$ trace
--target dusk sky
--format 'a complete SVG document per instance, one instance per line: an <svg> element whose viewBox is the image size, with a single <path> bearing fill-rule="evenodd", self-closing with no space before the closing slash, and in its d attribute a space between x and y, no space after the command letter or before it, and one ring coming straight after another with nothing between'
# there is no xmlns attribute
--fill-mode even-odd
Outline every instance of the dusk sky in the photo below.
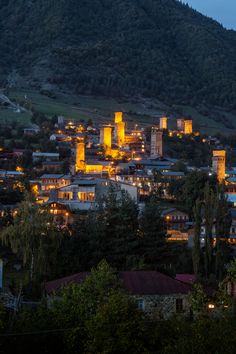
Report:
<svg viewBox="0 0 236 354"><path fill-rule="evenodd" d="M211 17L215 19L219 22L223 24L226 28L231 29L235 29L236 31L236 0L187 0L183 1L186 2L194 8L198 10L198 11Z"/></svg>

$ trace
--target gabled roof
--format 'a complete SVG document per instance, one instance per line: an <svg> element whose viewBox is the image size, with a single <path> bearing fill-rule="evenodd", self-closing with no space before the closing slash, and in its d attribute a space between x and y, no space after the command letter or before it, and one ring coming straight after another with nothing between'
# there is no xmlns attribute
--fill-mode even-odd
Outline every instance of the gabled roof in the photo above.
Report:
<svg viewBox="0 0 236 354"><path fill-rule="evenodd" d="M66 277L52 281L46 282L45 287L46 293L50 294L51 293L56 292L65 287L71 284L79 284L86 279L86 277L91 273L87 272L82 272L80 273L79 273Z"/></svg>
<svg viewBox="0 0 236 354"><path fill-rule="evenodd" d="M175 279L182 282L189 284L192 284L196 282L196 278L195 274L176 274L176 275Z"/></svg>
<svg viewBox="0 0 236 354"><path fill-rule="evenodd" d="M118 275L122 285L127 291L131 295L160 295L183 294L187 294L191 290L191 286L175 279L169 276L156 271L126 271L122 272L119 272ZM79 284L90 274L86 272L81 272L83 273L78 273L71 276L48 282L45 285L45 289L47 294L53 293L58 291L64 287L72 283Z"/></svg>

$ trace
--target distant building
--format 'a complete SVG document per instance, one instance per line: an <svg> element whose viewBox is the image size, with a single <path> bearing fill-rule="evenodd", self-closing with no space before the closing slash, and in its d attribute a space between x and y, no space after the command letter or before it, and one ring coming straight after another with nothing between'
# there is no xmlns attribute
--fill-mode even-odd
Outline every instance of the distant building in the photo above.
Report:
<svg viewBox="0 0 236 354"><path fill-rule="evenodd" d="M182 119L177 119L177 130L183 132L184 130L184 122L185 120L181 118Z"/></svg>
<svg viewBox="0 0 236 354"><path fill-rule="evenodd" d="M95 178L85 178L80 178L75 180L70 184L64 186L60 188L54 189L52 191L49 198L49 202L55 202L66 205L72 210L84 210L86 211L95 208L96 206L95 202L101 197L106 195L110 191L110 187L112 186L115 194L116 193L118 199L122 192L123 191L127 192L133 200L137 201L138 197L138 191L137 187L125 183L121 183L114 181L105 179Z"/></svg>
<svg viewBox="0 0 236 354"><path fill-rule="evenodd" d="M158 129L159 128L153 127L151 131L151 146L150 157L153 159L164 156L163 155L163 132Z"/></svg>
<svg viewBox="0 0 236 354"><path fill-rule="evenodd" d="M85 146L84 139L78 139L76 142L76 159L75 168L76 172L80 171L84 171L86 167L85 156Z"/></svg>
<svg viewBox="0 0 236 354"><path fill-rule="evenodd" d="M111 150L112 142L112 127L107 125L100 128L100 145L102 145L103 146L105 150Z"/></svg>
<svg viewBox="0 0 236 354"><path fill-rule="evenodd" d="M166 117L161 117L160 120L160 128L161 130L168 129L168 118Z"/></svg>
<svg viewBox="0 0 236 354"><path fill-rule="evenodd" d="M184 134L192 134L193 132L192 120L184 120Z"/></svg>
<svg viewBox="0 0 236 354"><path fill-rule="evenodd" d="M226 162L226 151L224 150L215 150L213 151L212 164L212 168L213 172L217 175L218 180L220 183L224 182L225 178Z"/></svg>
<svg viewBox="0 0 236 354"><path fill-rule="evenodd" d="M39 126L38 126L34 124L35 125L30 126L32 127L24 128L24 135L31 136L32 136L39 133L40 131L40 130Z"/></svg>
<svg viewBox="0 0 236 354"><path fill-rule="evenodd" d="M35 162L46 161L58 161L59 159L59 153L55 153L41 152L33 152L32 156L34 164Z"/></svg>

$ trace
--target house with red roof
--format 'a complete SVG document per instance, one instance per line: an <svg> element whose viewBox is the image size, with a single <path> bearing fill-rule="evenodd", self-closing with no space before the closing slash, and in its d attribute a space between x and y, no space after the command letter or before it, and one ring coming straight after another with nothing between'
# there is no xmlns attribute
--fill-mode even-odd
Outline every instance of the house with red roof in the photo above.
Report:
<svg viewBox="0 0 236 354"><path fill-rule="evenodd" d="M161 319L166 319L176 314L189 314L189 310L188 295L191 290L191 285L175 279L169 276L156 271L125 271L117 273L121 283L121 284L127 292L136 302L139 309L142 310L149 315ZM46 294L49 298L59 293L61 289L71 284L78 284L78 286L91 274L87 272L82 272L70 276L45 283L44 289Z"/></svg>

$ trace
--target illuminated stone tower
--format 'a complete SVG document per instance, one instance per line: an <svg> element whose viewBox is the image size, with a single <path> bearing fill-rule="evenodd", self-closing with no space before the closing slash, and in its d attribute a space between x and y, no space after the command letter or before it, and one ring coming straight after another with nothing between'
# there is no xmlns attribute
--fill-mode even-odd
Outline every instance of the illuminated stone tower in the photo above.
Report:
<svg viewBox="0 0 236 354"><path fill-rule="evenodd" d="M185 125L184 121L185 123L184 119L177 119L177 130L183 132L184 130L184 126Z"/></svg>
<svg viewBox="0 0 236 354"><path fill-rule="evenodd" d="M76 143L76 164L75 168L76 172L80 171L84 171L85 169L85 146L84 139L78 139Z"/></svg>
<svg viewBox="0 0 236 354"><path fill-rule="evenodd" d="M212 167L213 171L217 176L219 182L222 183L225 179L225 174L226 156L226 151L224 150L214 150L213 152L212 163Z"/></svg>
<svg viewBox="0 0 236 354"><path fill-rule="evenodd" d="M122 146L124 144L125 140L125 123L123 121L123 113L121 112L115 112L115 131L114 133L116 141L119 146Z"/></svg>
<svg viewBox="0 0 236 354"><path fill-rule="evenodd" d="M117 125L117 141L118 145L122 146L125 140L125 123L123 122L119 122Z"/></svg>
<svg viewBox="0 0 236 354"><path fill-rule="evenodd" d="M192 120L184 120L184 134L192 134L193 130L192 125Z"/></svg>
<svg viewBox="0 0 236 354"><path fill-rule="evenodd" d="M168 118L166 117L161 117L160 120L160 128L161 130L168 129Z"/></svg>
<svg viewBox="0 0 236 354"><path fill-rule="evenodd" d="M123 121L123 113L121 112L115 112L115 123L117 124Z"/></svg>
<svg viewBox="0 0 236 354"><path fill-rule="evenodd" d="M155 127L153 127L151 133L151 148L150 157L153 158L162 157L163 155L163 132L159 130Z"/></svg>
<svg viewBox="0 0 236 354"><path fill-rule="evenodd" d="M107 150L111 150L112 142L112 127L110 126L103 126L100 130L100 144L103 145L104 149Z"/></svg>

